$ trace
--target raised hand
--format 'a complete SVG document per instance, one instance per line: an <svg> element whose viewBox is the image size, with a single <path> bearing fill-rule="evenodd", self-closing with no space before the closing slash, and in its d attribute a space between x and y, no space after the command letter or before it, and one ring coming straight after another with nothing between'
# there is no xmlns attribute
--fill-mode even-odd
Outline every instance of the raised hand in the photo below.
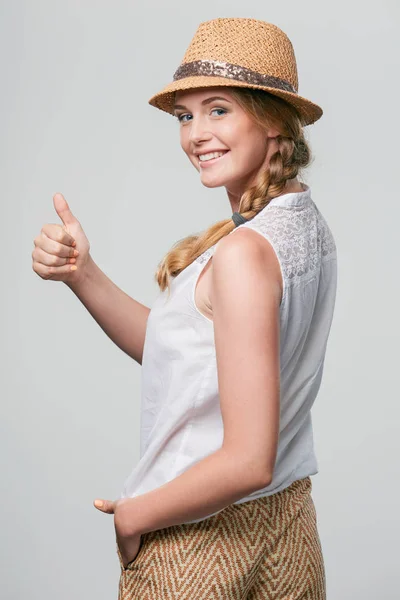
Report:
<svg viewBox="0 0 400 600"><path fill-rule="evenodd" d="M67 202L61 193L56 193L53 198L54 207L63 224L44 224L40 233L34 240L35 247L32 253L33 263L31 268L43 279L50 279L67 283L78 281L85 273L85 269L90 257L90 244L78 220L71 211Z"/></svg>

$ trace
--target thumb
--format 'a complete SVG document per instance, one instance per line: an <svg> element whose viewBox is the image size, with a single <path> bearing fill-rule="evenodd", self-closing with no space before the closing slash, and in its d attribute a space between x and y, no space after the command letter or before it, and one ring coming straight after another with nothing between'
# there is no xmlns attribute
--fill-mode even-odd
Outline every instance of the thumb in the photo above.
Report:
<svg viewBox="0 0 400 600"><path fill-rule="evenodd" d="M113 514L114 514L114 505L115 503L113 501L100 499L96 499L94 502L94 506L99 510L106 513Z"/></svg>
<svg viewBox="0 0 400 600"><path fill-rule="evenodd" d="M61 193L56 193L53 197L53 203L56 211L65 226L71 225L77 223L77 219L72 213L67 202Z"/></svg>

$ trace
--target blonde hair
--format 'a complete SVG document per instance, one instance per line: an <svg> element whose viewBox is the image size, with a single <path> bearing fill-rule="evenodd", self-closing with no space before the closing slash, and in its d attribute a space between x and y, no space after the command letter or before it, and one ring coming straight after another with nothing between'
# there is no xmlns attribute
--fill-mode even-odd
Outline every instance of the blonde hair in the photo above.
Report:
<svg viewBox="0 0 400 600"><path fill-rule="evenodd" d="M300 116L294 107L282 99L263 90L249 88L229 87L230 94L264 132L273 127L277 128L280 133L277 137L278 149L271 157L267 168L263 170L258 174L255 184L245 190L241 197L238 211L249 221L267 205L270 200L284 193L286 182L291 179L296 177L301 169L309 165L311 161L311 153L310 148L305 138ZM190 235L179 241L172 247L159 264L154 278L163 292L168 286L169 294L171 277L175 277L206 250L232 231L235 227L234 221L230 218L216 222L199 235Z"/></svg>

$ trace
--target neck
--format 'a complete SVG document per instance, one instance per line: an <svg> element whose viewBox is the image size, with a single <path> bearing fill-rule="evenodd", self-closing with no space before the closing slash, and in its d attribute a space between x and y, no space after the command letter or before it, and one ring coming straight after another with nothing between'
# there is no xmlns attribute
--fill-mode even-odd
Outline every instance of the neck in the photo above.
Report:
<svg viewBox="0 0 400 600"><path fill-rule="evenodd" d="M305 188L303 184L298 181L296 177L292 179L287 181L284 189L282 194L291 193L304 192ZM227 190L228 195L232 210L232 212L238 211L239 204L241 196L234 194Z"/></svg>

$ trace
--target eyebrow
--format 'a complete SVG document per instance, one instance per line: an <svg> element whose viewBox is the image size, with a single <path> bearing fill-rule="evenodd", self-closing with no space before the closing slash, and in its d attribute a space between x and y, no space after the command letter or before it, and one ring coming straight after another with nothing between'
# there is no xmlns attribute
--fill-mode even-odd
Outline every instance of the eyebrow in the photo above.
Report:
<svg viewBox="0 0 400 600"><path fill-rule="evenodd" d="M203 100L201 104L204 105L208 104L215 100L220 100L225 101L231 103L228 99L223 97L217 96L213 96ZM174 109L186 109L187 107L183 105L174 104Z"/></svg>

